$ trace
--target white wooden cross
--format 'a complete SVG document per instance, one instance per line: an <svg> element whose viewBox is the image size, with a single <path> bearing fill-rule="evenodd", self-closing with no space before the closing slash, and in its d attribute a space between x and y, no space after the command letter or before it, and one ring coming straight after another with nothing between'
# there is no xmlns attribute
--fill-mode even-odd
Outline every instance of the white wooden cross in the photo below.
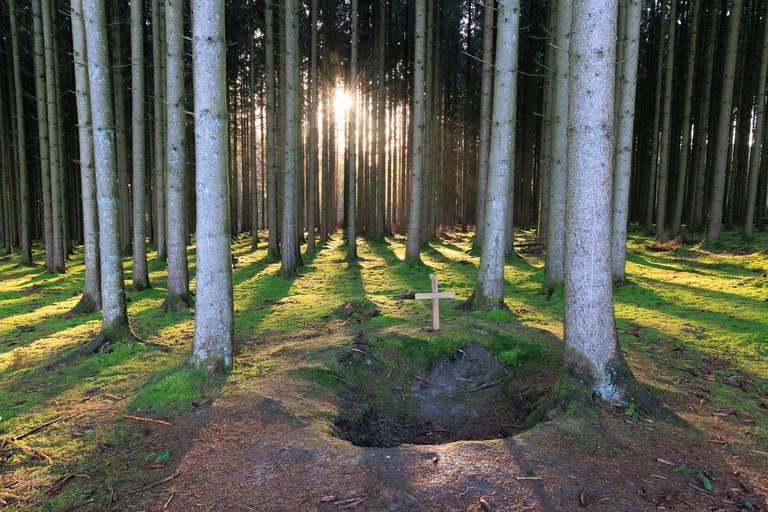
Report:
<svg viewBox="0 0 768 512"><path fill-rule="evenodd" d="M444 299L455 298L455 292L438 292L438 283L437 276L431 276L432 289L432 293L415 293L415 300L423 300L432 299L433 321L433 330L436 331L440 329L439 310L439 299Z"/></svg>

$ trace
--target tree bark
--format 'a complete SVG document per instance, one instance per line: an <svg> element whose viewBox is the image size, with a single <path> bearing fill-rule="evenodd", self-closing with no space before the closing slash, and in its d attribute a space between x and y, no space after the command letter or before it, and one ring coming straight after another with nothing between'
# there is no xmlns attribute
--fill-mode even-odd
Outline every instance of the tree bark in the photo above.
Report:
<svg viewBox="0 0 768 512"><path fill-rule="evenodd" d="M511 212L512 196L509 192L514 170L516 132L517 79L520 5L519 0L499 0L497 10L497 30L492 123L487 197L485 211L485 229L477 280L472 307L481 310L493 310L503 306L504 263L507 236L506 225L511 219L507 219L507 212Z"/></svg>
<svg viewBox="0 0 768 512"><path fill-rule="evenodd" d="M420 243L423 155L424 122L425 110L424 106L425 96L426 40L426 0L416 0L416 10L414 52L413 94L413 116L411 120L412 135L411 154L411 180L409 216L405 262L410 265L421 264L420 251Z"/></svg>
<svg viewBox="0 0 768 512"><path fill-rule="evenodd" d="M623 375L626 364L619 348L613 309L612 285L610 269L611 209L613 150L614 81L615 65L616 3L611 0L581 0L574 3L571 37L569 124L572 128L569 135L566 216L566 256L564 310L564 339L566 346L566 369L585 379L595 392L605 401L625 402Z"/></svg>
<svg viewBox="0 0 768 512"><path fill-rule="evenodd" d="M569 64L572 10L571 3L563 0L558 0L555 35L554 82L552 117L551 123L552 127L550 176L546 258L543 291L549 295L553 293L555 285L564 283L564 276L566 185L568 130L569 88Z"/></svg>
<svg viewBox="0 0 768 512"><path fill-rule="evenodd" d="M658 176L658 182L656 208L656 239L664 238L665 232L668 179L671 162L670 154L676 132L672 130L672 101L674 77L675 41L677 22L677 6L678 0L670 0L670 11L667 46L663 116L661 131L661 153Z"/></svg>
<svg viewBox="0 0 768 512"><path fill-rule="evenodd" d="M83 296L74 310L85 314L101 309L101 283L99 253L99 225L97 201L96 178L94 164L94 141L92 129L90 87L88 73L88 59L86 46L85 23L82 10L82 0L71 0L71 11L73 42L73 52L78 119L78 128L80 151L79 155L81 179L84 240L84 256L85 268Z"/></svg>
<svg viewBox="0 0 768 512"><path fill-rule="evenodd" d="M657 197L656 192L656 188L657 176L659 168L659 156L660 128L663 104L663 70L665 41L667 24L663 22L663 15L664 3L662 3L661 8L657 59L655 105L652 132L651 163L650 173L646 205L646 230L649 235L653 233L653 225L656 201Z"/></svg>
<svg viewBox="0 0 768 512"><path fill-rule="evenodd" d="M485 227L485 210L490 149L493 82L493 52L495 0L485 0L484 5L482 69L480 120L480 148L477 187L477 201L475 246L481 248Z"/></svg>
<svg viewBox="0 0 768 512"><path fill-rule="evenodd" d="M758 181L760 172L761 148L765 149L765 142L764 131L766 108L766 83L768 79L768 13L764 13L763 18L764 29L763 34L761 63L758 82L757 97L757 111L751 151L748 179L744 231L747 236L753 236L755 211L758 189ZM759 204L758 215L762 216L766 204Z"/></svg>
<svg viewBox="0 0 768 512"><path fill-rule="evenodd" d="M616 145L615 166L613 173L613 196L611 243L611 272L614 283L622 283L625 278L627 226L629 211L629 198L634 142L635 109L640 43L640 29L643 5L641 0L629 0L625 16L626 28L625 34L626 40L624 59L618 95L618 109L619 114Z"/></svg>
<svg viewBox="0 0 768 512"><path fill-rule="evenodd" d="M386 116L385 107L387 92L385 68L386 22L386 0L379 0L378 11L379 20L378 35L378 70L377 77L379 90L378 95L377 133L378 137L377 146L377 161L376 168L377 172L376 197L376 236L378 240L383 240L386 228L385 217L385 198L386 186L385 182L386 170Z"/></svg>
<svg viewBox="0 0 768 512"><path fill-rule="evenodd" d="M356 228L356 196L357 134L356 122L357 115L356 108L349 112L347 155L347 210L346 214L347 248L347 259L353 261L357 259ZM347 89L353 100L353 105L358 98L358 75L358 0L351 0L352 4L350 72ZM418 0L422 3L426 0Z"/></svg>
<svg viewBox="0 0 768 512"><path fill-rule="evenodd" d="M707 237L711 242L719 239L722 227L723 205L729 148L731 136L733 114L732 110L734 81L737 58L740 20L742 7L742 0L732 0L729 16L728 34L726 46L725 60L723 68L723 82L722 86L720 116L718 122L716 138L714 139L715 149L714 163L709 216L707 230Z"/></svg>
<svg viewBox="0 0 768 512"><path fill-rule="evenodd" d="M144 45L144 23L143 2L134 0L131 4L131 28L132 110L132 149L133 171L132 181L133 207L133 288L137 292L150 287L147 264L146 243L145 168L146 164L145 149L145 100Z"/></svg>
<svg viewBox="0 0 768 512"><path fill-rule="evenodd" d="M20 244L22 265L33 265L31 231L30 191L29 182L26 140L25 109L23 98L24 93L21 83L21 71L17 21L16 15L15 0L9 0L9 12L13 61L14 97L16 109L16 128L19 177L20 201Z"/></svg>
<svg viewBox="0 0 768 512"><path fill-rule="evenodd" d="M107 26L104 0L82 0L87 38L87 51L94 147L94 157L99 218L99 235L102 293L102 323L101 332L95 344L136 338L128 318L124 283L120 236L120 219L118 205L118 187L112 98L111 73L107 51Z"/></svg>
<svg viewBox="0 0 768 512"><path fill-rule="evenodd" d="M166 143L167 169L166 185L168 262L168 285L167 294L163 307L170 310L193 306L189 286L187 253L186 178L186 124L184 72L183 21L182 0L166 0L167 80L167 139Z"/></svg>
<svg viewBox="0 0 768 512"><path fill-rule="evenodd" d="M299 149L298 142L299 119L298 115L301 90L301 84L296 78L295 67L299 66L299 56L296 51L298 47L298 9L297 0L284 0L284 33L286 48L283 58L284 71L281 86L284 90L284 155L283 170L284 190L281 232L281 265L280 274L285 277L295 277L298 266L298 221L297 210L300 206L297 191L300 171L298 153Z"/></svg>
<svg viewBox="0 0 768 512"><path fill-rule="evenodd" d="M318 0L312 0L311 23L311 43L310 96L309 121L308 154L309 160L307 168L308 178L307 192L308 196L307 227L307 253L315 253L316 225L316 208L318 161L318 74L318 40L317 30L318 14Z"/></svg>
<svg viewBox="0 0 768 512"><path fill-rule="evenodd" d="M153 174L154 184L155 210L155 242L157 251L156 260L162 262L167 262L166 217L165 184L165 139L164 116L165 109L164 86L162 67L162 62L164 58L162 50L162 19L160 13L160 0L152 0L152 29L153 51L154 127L154 170Z"/></svg>
<svg viewBox="0 0 768 512"><path fill-rule="evenodd" d="M266 157L267 171L268 231L268 259L280 259L280 253L278 223L278 197L277 174L275 158L276 131L275 114L276 116L275 99L274 26L272 0L265 0L266 64L266 83L267 103L266 107L267 117L266 135L267 139L267 153Z"/></svg>
<svg viewBox="0 0 768 512"><path fill-rule="evenodd" d="M195 330L191 363L207 370L229 370L233 364L234 308L228 203L227 164L228 155L225 65L226 61L225 16L225 0L193 0L193 53L195 112L197 220L196 240L197 244L197 303L195 309Z"/></svg>

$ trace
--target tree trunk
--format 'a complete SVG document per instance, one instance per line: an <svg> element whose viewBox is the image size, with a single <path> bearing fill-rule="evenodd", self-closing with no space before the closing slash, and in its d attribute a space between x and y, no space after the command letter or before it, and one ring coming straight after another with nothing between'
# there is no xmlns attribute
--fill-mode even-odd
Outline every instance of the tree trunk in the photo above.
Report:
<svg viewBox="0 0 768 512"><path fill-rule="evenodd" d="M62 163L60 157L57 105L58 99L55 86L56 82L54 67L54 61L56 57L53 50L53 35L51 27L51 17L50 0L42 0L42 9L41 13L43 29L45 64L45 78L47 102L48 140L49 147L50 169L51 209L53 239L52 243L53 255L51 270L56 273L65 273L64 233L62 219Z"/></svg>
<svg viewBox="0 0 768 512"><path fill-rule="evenodd" d="M640 48L640 29L643 5L641 0L629 0L624 19L626 23L625 35L626 39L624 62L621 67L622 73L618 95L618 120L615 163L613 174L613 198L611 240L611 275L615 283L622 283L625 278L627 226L629 210L629 199L634 141L635 109L638 67Z"/></svg>
<svg viewBox="0 0 768 512"><path fill-rule="evenodd" d="M167 157L166 198L167 211L168 275L167 295L163 307L170 310L192 306L192 298L189 291L187 252L186 179L186 140L183 29L183 12L181 0L166 0L167 82L167 134L166 153Z"/></svg>
<svg viewBox="0 0 768 512"><path fill-rule="evenodd" d="M664 100L663 115L661 134L661 154L659 167L656 212L656 239L662 239L665 233L668 178L671 165L670 151L672 145L676 143L674 139L676 131L672 130L672 101L674 77L675 41L677 22L677 8L678 0L670 0L670 15L668 23L668 29Z"/></svg>
<svg viewBox="0 0 768 512"><path fill-rule="evenodd" d="M548 218L544 292L551 296L556 285L564 282L564 261L566 184L568 129L569 89L569 54L572 11L571 3L563 0L559 0L556 17L554 71L553 90L551 155Z"/></svg>
<svg viewBox="0 0 768 512"><path fill-rule="evenodd" d="M353 261L357 259L356 233L356 163L357 165L356 150L357 139L356 126L357 109L353 109L349 113L347 155L347 163L346 167L347 175L347 209L346 213L347 259ZM357 90L358 58L358 0L351 0L352 4L350 73L347 89L353 100L353 104L358 100Z"/></svg>
<svg viewBox="0 0 768 512"><path fill-rule="evenodd" d="M73 42L73 52L78 119L78 128L80 151L79 157L81 178L84 239L84 250L85 268L83 296L74 310L85 313L96 311L101 308L101 285L99 251L99 225L97 201L96 178L94 164L94 142L91 118L91 104L85 29L81 0L71 0L71 11Z"/></svg>
<svg viewBox="0 0 768 512"><path fill-rule="evenodd" d="M665 41L667 24L663 20L664 5L662 2L659 24L659 31L656 78L656 87L654 117L652 129L651 165L648 190L646 204L646 230L649 235L652 234L656 199L656 188L657 176L659 168L659 146L660 136L659 132L663 107L662 102L663 96L662 85L663 87L664 55Z"/></svg>
<svg viewBox="0 0 768 512"><path fill-rule="evenodd" d="M152 37L153 41L154 119L154 192L156 213L155 218L155 240L157 252L157 261L166 262L167 258L166 214L165 185L165 138L164 115L165 107L164 84L162 68L164 57L162 50L162 19L160 15L160 0L152 0Z"/></svg>
<svg viewBox="0 0 768 512"><path fill-rule="evenodd" d="M101 333L92 345L107 342L113 342L136 338L129 321L127 312L120 238L120 219L118 205L118 187L112 98L111 73L107 51L107 26L104 0L83 0L82 4L87 36L87 51L94 147L94 156L99 217L99 234L102 292L102 322Z"/></svg>
<svg viewBox="0 0 768 512"><path fill-rule="evenodd" d="M726 175L728 164L728 152L731 136L733 114L732 110L733 92L738 49L739 29L742 5L742 0L732 0L729 16L728 34L726 46L725 60L723 68L723 80L721 98L720 116L718 122L716 138L714 139L715 149L714 163L709 216L707 230L707 238L711 241L716 241L720 237L722 222Z"/></svg>
<svg viewBox="0 0 768 512"><path fill-rule="evenodd" d="M420 242L422 187L423 153L424 123L425 110L424 105L425 97L426 39L426 0L416 0L415 40L414 45L413 102L413 116L411 120L412 135L411 154L411 180L409 216L405 262L410 265L421 264L420 251Z"/></svg>
<svg viewBox="0 0 768 512"><path fill-rule="evenodd" d="M308 178L307 192L308 196L307 227L307 253L315 253L316 225L316 207L318 160L318 75L317 63L318 55L317 29L318 15L318 0L312 0L311 24L311 45L310 94L309 121L308 154L309 160L307 168Z"/></svg>
<svg viewBox="0 0 768 512"><path fill-rule="evenodd" d="M485 227L485 211L490 150L493 80L493 52L495 0L485 0L484 5L482 69L480 120L480 149L477 185L477 202L475 246L479 248L482 244Z"/></svg>
<svg viewBox="0 0 768 512"><path fill-rule="evenodd" d="M192 354L190 360L194 365L209 370L230 370L233 364L234 308L228 205L227 174L227 124L225 63L226 45L224 19L225 0L193 0L193 50L196 157L197 229L196 236L197 250L195 330Z"/></svg>
<svg viewBox="0 0 768 512"><path fill-rule="evenodd" d="M297 257L299 244L298 235L298 220L297 211L300 207L298 191L300 168L298 154L299 148L297 134L300 129L298 111L302 85L296 79L295 67L300 65L299 56L296 51L298 47L298 9L297 0L286 0L284 6L284 36L286 44L286 50L283 56L283 74L280 88L284 90L284 150L283 167L284 193L283 200L281 244L281 265L280 274L285 277L292 277L296 275L299 262Z"/></svg>
<svg viewBox="0 0 768 512"><path fill-rule="evenodd" d="M611 0L582 0L574 4L571 36L570 97L568 125L574 127L569 134L566 218L566 256L564 310L564 339L566 346L566 369L584 379L603 400L625 402L623 377L628 370L619 346L613 309L610 248L611 230L611 189L613 157L613 135L616 11L616 3Z"/></svg>
<svg viewBox="0 0 768 512"><path fill-rule="evenodd" d="M272 0L265 0L266 64L266 81L267 103L266 108L267 124L266 128L267 146L266 162L267 166L268 234L268 259L280 259L280 253L278 223L278 197L277 174L275 158L276 149L275 96L274 28Z"/></svg>
<svg viewBox="0 0 768 512"><path fill-rule="evenodd" d="M131 4L131 39L132 97L132 149L133 171L132 181L133 207L133 285L134 292L150 288L147 264L146 246L145 168L146 164L145 149L145 97L144 46L144 29L143 2L133 0Z"/></svg>
<svg viewBox="0 0 768 512"><path fill-rule="evenodd" d="M14 96L16 111L16 127L20 198L20 244L22 265L33 265L32 251L31 228L30 193L26 144L26 137L24 95L21 83L21 71L17 21L15 5L15 0L9 0L9 10L12 50L13 54Z"/></svg>
<svg viewBox="0 0 768 512"><path fill-rule="evenodd" d="M761 62L757 93L757 111L751 151L748 180L744 230L745 234L749 236L753 235L754 220L757 197L761 155L761 148L765 149L764 131L766 107L766 84L768 77L768 15L764 14L763 24L764 25ZM766 204L759 204L758 215L762 216Z"/></svg>
<svg viewBox="0 0 768 512"><path fill-rule="evenodd" d="M259 239L258 235L259 224L257 163L256 134L256 100L257 102L255 72L256 60L253 31L251 31L250 80L250 96L251 100L250 111L250 219L249 217L252 242L251 249L255 251L258 247ZM265 129L261 125L260 130Z"/></svg>
<svg viewBox="0 0 768 512"><path fill-rule="evenodd" d="M376 198L376 236L378 240L382 240L386 229L385 216L385 199L386 185L385 181L386 171L386 116L385 107L387 92L385 68L386 20L386 0L379 0L378 55L378 102L377 106L378 110L377 119L378 123L377 130L378 139L377 144L377 162L376 167L377 171Z"/></svg>
<svg viewBox="0 0 768 512"><path fill-rule="evenodd" d="M519 0L499 0L497 11L497 31L492 123L487 197L485 211L485 229L477 281L472 305L474 309L487 310L497 309L503 306L504 265L506 241L506 225L511 221L506 213L511 211L512 196L509 191L513 177L515 156L517 87L519 13L520 9Z"/></svg>

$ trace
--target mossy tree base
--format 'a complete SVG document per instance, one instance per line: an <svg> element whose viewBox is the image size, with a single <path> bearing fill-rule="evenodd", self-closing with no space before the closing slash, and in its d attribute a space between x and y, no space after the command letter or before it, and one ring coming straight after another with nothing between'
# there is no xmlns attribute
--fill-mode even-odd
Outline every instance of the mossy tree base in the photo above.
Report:
<svg viewBox="0 0 768 512"><path fill-rule="evenodd" d="M134 279L132 287L130 289L131 292L140 292L146 290L153 288L152 287L148 279Z"/></svg>
<svg viewBox="0 0 768 512"><path fill-rule="evenodd" d="M140 343L168 353L171 349L167 346L143 341L133 330L129 323L125 323L108 329L104 329L92 340L84 344L68 355L54 361L42 369L49 371L63 365L71 362L80 356L87 355L93 355L108 350L110 346L122 343Z"/></svg>
<svg viewBox="0 0 768 512"><path fill-rule="evenodd" d="M281 258L279 250L274 249L270 248L270 250L269 248L265 257L265 262L269 263L273 263L280 262Z"/></svg>
<svg viewBox="0 0 768 512"><path fill-rule="evenodd" d="M100 310L100 304L98 304L91 294L86 292L82 296L79 302L70 310L69 315L84 315L96 312Z"/></svg>
<svg viewBox="0 0 768 512"><path fill-rule="evenodd" d="M510 311L509 307L504 302L502 298L496 301L485 298L478 300L476 291L474 291L467 300L454 307L455 310L460 311L483 311L487 312L501 310Z"/></svg>
<svg viewBox="0 0 768 512"><path fill-rule="evenodd" d="M190 291L180 294L169 294L166 298L162 306L163 311L178 311L182 309L191 309L194 305L194 299Z"/></svg>
<svg viewBox="0 0 768 512"><path fill-rule="evenodd" d="M558 286L562 286L562 283L545 277L542 284L539 294L547 297L545 298L549 301L558 288Z"/></svg>
<svg viewBox="0 0 768 512"><path fill-rule="evenodd" d="M404 260L404 263L410 267L417 267L426 266L420 257L421 256L410 257L410 259L407 255Z"/></svg>

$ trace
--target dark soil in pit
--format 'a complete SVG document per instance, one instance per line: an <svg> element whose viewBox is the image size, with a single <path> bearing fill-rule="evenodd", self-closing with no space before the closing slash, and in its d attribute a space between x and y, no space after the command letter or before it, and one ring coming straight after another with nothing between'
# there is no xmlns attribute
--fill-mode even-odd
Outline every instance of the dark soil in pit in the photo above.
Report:
<svg viewBox="0 0 768 512"><path fill-rule="evenodd" d="M343 377L337 379L347 387L337 395L341 412L333 422L335 435L358 446L377 447L392 447L404 444L441 444L461 440L483 440L505 438L520 432L526 419L535 407L536 403L553 386L556 375L526 368L507 368L493 354L481 344L469 343L448 356L437 357L425 362L423 369L413 365L393 371L381 359L358 348L339 359L347 367Z"/></svg>

